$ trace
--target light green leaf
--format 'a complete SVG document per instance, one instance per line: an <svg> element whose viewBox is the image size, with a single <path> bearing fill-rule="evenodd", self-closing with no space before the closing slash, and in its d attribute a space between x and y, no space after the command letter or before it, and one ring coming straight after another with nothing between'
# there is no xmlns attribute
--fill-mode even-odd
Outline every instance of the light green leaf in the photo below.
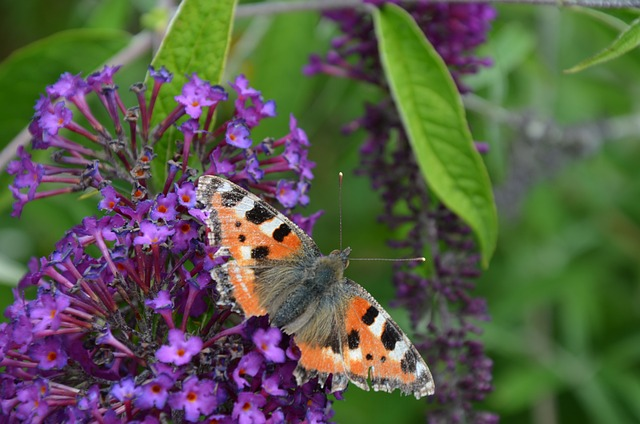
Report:
<svg viewBox="0 0 640 424"><path fill-rule="evenodd" d="M612 60L637 47L640 43L640 19L636 19L632 24L615 39L608 47L591 57L564 71L566 73L575 73L596 65Z"/></svg>
<svg viewBox="0 0 640 424"><path fill-rule="evenodd" d="M476 234L482 254L485 268L495 248L497 236L497 219L491 184L485 167L473 143L460 96L445 64L408 13L395 5L387 4L380 10L376 9L373 14L379 45L381 58L390 87L419 166L430 188L442 202L465 221Z"/></svg>
<svg viewBox="0 0 640 424"><path fill-rule="evenodd" d="M163 86L156 104L152 121L152 127L177 106L174 97L178 95L188 76L196 72L201 79L207 80L214 84L220 84L228 53L236 2L232 0L183 0L170 24L164 39L151 64L157 69L164 66L175 75L172 82ZM159 178L153 178L159 181L163 180L166 161L171 158L175 146L168 143L175 138L169 134L163 138L167 141L158 143L154 149L159 158L153 162L153 173ZM152 86L147 76L147 86Z"/></svg>

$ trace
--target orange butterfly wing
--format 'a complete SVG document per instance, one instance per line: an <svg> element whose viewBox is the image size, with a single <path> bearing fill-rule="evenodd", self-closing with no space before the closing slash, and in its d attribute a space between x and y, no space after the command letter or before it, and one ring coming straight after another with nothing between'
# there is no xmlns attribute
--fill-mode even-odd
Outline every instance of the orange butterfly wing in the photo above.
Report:
<svg viewBox="0 0 640 424"><path fill-rule="evenodd" d="M373 389L391 392L398 388L405 394L412 394L419 398L434 393L434 382L428 367L414 346L385 310L380 306L366 290L349 279L348 283L353 294L346 309L345 328L347 342L343 347L343 355L349 379L362 388L368 391L367 378L370 377Z"/></svg>
<svg viewBox="0 0 640 424"><path fill-rule="evenodd" d="M254 268L261 266L259 261L294 261L306 250L321 256L319 251L310 237L278 211L253 194L223 178L209 175L201 176L198 182L197 199L210 214L207 224L209 229L208 237L210 245L221 245L218 256L230 256L234 259L223 266L217 278L223 297L233 297L246 316L259 316L267 313L264 307L260 305L260 299L256 292Z"/></svg>

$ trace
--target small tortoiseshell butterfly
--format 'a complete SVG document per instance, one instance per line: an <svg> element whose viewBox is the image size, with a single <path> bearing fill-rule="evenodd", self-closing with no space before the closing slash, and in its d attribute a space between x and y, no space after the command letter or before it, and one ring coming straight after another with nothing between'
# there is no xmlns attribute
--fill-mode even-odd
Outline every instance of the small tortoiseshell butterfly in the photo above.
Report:
<svg viewBox="0 0 640 424"><path fill-rule="evenodd" d="M223 301L233 305L247 317L269 315L271 323L294 337L302 355L294 373L299 385L317 376L321 384L333 373L331 391L344 390L349 380L364 390L369 390L368 377L374 390L391 392L396 389L419 398L434 393L434 382L428 367L414 346L389 315L365 289L342 275L348 263L349 248L323 256L313 240L293 222L261 199L223 178L207 175L198 180L197 197L201 207L210 213L207 220L209 244L222 246L217 254L234 258L212 272Z"/></svg>

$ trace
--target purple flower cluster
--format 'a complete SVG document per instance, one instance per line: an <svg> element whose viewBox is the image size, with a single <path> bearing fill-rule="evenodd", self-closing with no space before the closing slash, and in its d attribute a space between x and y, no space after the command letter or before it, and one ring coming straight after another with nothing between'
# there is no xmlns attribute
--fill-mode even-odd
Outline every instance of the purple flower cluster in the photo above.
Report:
<svg viewBox="0 0 640 424"><path fill-rule="evenodd" d="M374 188L380 191L386 208L380 219L393 228L403 228L406 238L389 241L393 247L407 250L410 256L422 256L427 249L434 257L434 269L430 275L425 275L424 268L405 264L396 265L394 281L397 291L396 305L408 308L417 335L414 341L424 354L434 375L436 404L429 409L427 421L431 423L469 422L492 423L499 419L493 414L475 411L473 403L482 400L492 389L492 361L485 355L483 345L473 338L480 331L472 322L489 319L484 300L473 297L474 280L479 274L479 255L470 231L454 214L432 198L419 170L389 93L378 105L367 105L364 116L346 127L348 133L362 128L369 135L361 148L361 173L369 175ZM410 13L447 64L461 92L467 91L461 80L462 75L476 72L480 66L490 66L490 60L473 56L473 49L484 42L496 11L491 6L483 4L448 4L425 1L410 2L390 1L399 4ZM325 13L327 17L337 23L343 34L332 41L332 49L324 59L314 55L305 69L306 74L322 73L372 83L388 91L379 59L372 20L369 15L353 10L339 10ZM392 133L398 134L397 139L390 143ZM386 1L369 1L379 5ZM476 144L481 152L483 145Z"/></svg>
<svg viewBox="0 0 640 424"><path fill-rule="evenodd" d="M496 14L495 9L488 4L457 4L435 3L425 0L406 2L399 0L364 0L364 2L379 6L385 3L397 4L409 12L449 68L461 92L468 90L460 80L462 75L476 73L480 67L491 66L492 62L489 58L481 58L473 55L473 50L485 42L490 25ZM352 9L339 9L325 12L324 16L337 24L342 34L332 40L332 49L324 59L317 55L312 55L309 63L304 70L305 74L312 75L319 73L359 80L382 86L386 85L382 71L371 15Z"/></svg>
<svg viewBox="0 0 640 424"><path fill-rule="evenodd" d="M241 75L230 85L237 94L234 114L217 127L212 122L217 105L229 98L226 90L192 75L175 98L176 106L152 128L154 105L164 85L173 80L169 71L149 69L154 83L149 97L143 83L132 86L139 104L126 109L112 78L118 67L107 67L85 79L65 73L36 104L36 113L30 127L33 149L53 149L53 163L35 163L24 147L8 170L16 177L11 189L16 199L13 215L19 215L26 203L45 197L83 190L100 191L99 216L89 216L66 233L50 256L30 261L29 271L14 291L16 301L4 312L9 321L0 325L0 414L9 422L49 422L148 423L198 421L239 423L324 422L333 415L327 391L314 380L298 387L293 373L300 355L292 339L269 325L266 317L245 320L219 304L211 271L227 259L215 256L218 246L205 245L203 212L196 207L195 190L197 173L222 175L288 208L309 203L308 190L314 164L307 159L308 139L291 116L289 135L256 143L251 138L252 130L264 118L275 116L275 102L265 100ZM153 176L156 145L167 142L164 136L174 126L181 134L174 157L166 163L166 176ZM90 105L89 96L96 96L109 123L100 123ZM318 214L309 217L293 216L309 232Z"/></svg>

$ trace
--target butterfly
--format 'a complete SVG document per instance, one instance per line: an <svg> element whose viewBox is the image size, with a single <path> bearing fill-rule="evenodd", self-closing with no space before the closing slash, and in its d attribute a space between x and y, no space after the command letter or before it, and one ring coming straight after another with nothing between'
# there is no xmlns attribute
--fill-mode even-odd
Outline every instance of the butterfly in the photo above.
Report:
<svg viewBox="0 0 640 424"><path fill-rule="evenodd" d="M374 390L391 392L398 388L403 394L413 394L417 399L434 393L434 382L428 367L414 346L389 315L365 289L343 275L351 248L336 250L324 257L312 238L285 216L260 198L226 179L210 175L199 177L197 192L198 206L209 213L206 222L209 245L221 246L217 254L233 258L211 272L223 302L232 306L247 317L269 315L270 323L293 337L302 354L294 372L298 385L316 377L323 386L332 374L331 391L344 390L349 381L365 390L369 390L368 378Z"/></svg>

